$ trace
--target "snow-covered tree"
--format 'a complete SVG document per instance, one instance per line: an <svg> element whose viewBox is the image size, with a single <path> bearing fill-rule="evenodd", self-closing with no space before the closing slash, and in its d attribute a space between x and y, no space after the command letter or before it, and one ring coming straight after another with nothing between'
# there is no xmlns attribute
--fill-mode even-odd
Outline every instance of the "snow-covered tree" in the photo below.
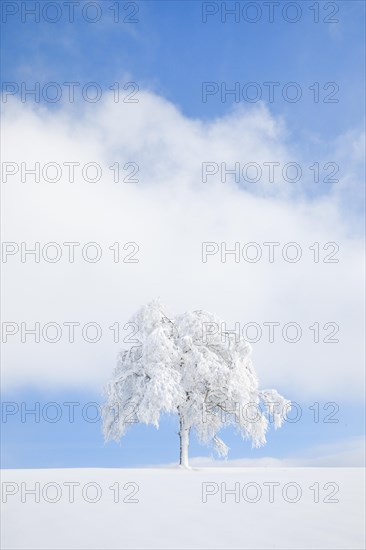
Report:
<svg viewBox="0 0 366 550"><path fill-rule="evenodd" d="M251 439L253 447L258 447L266 444L266 432L271 420L276 428L281 426L286 414L290 409L290 403L274 390L259 390L257 377L252 365L250 345L239 335L222 331L223 322L212 314L200 310L185 313L172 318L168 317L159 301L154 301L138 311L131 321L137 325L139 343L120 353L112 379L105 388L106 402L103 407L103 431L106 440L119 440L125 433L130 423L136 421L158 427L161 413L178 413L180 426L180 465L188 468L189 431L194 430L201 443L212 443L219 456L227 456L229 449L217 435L221 428L230 424L236 427L244 439Z"/></svg>

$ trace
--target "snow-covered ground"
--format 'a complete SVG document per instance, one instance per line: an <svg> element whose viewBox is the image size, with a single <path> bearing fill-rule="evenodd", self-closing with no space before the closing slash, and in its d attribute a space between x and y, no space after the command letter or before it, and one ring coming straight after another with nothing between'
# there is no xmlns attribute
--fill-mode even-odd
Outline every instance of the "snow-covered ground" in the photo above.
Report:
<svg viewBox="0 0 366 550"><path fill-rule="evenodd" d="M177 468L151 469L80 469L2 470L2 525L1 544L2 549L71 549L260 549L365 549L364 528L364 470L360 468L195 468L188 472ZM37 494L26 493L33 488Z"/></svg>

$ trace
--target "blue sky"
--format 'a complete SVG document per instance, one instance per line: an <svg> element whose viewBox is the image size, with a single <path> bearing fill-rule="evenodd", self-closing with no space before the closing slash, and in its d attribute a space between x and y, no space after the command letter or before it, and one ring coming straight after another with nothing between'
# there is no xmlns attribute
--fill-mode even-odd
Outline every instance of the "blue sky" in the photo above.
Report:
<svg viewBox="0 0 366 550"><path fill-rule="evenodd" d="M113 442L104 444L101 434L101 421L93 421L97 409L90 403L101 403L100 397L92 393L76 391L52 392L24 391L4 396L2 413L3 429L3 468L45 467L127 467L175 463L179 459L178 420L175 416L163 418L159 431L151 426L133 424L120 443ZM223 431L221 435L230 448L230 459L246 458L257 459L262 457L289 458L313 457L314 450L325 444L331 445L341 440L351 440L358 437L363 430L363 408L353 403L341 403L337 412L333 405L324 410L325 402L319 402L319 422L314 422L316 407L313 402L299 402L282 428L276 431L272 427L267 436L267 446L252 450L250 441L244 441L230 428ZM212 450L201 446L192 433L190 448L191 457L214 456ZM76 403L74 421L70 423L68 403ZM61 416L58 422L52 422L56 409L49 403L58 403ZM40 411L39 417L25 412L31 409ZM81 410L86 406L85 414L90 416L91 421L87 421ZM15 402L20 407L13 415ZM21 411L25 415L22 422Z"/></svg>
<svg viewBox="0 0 366 550"><path fill-rule="evenodd" d="M363 129L365 10L364 2L351 0L331 3L339 8L336 24L322 21L329 15L325 2L319 2L320 23L313 23L312 3L305 0L296 3L302 10L301 19L295 23L286 22L279 13L270 24L262 2L263 16L256 24L244 20L221 22L220 12L202 22L202 3L198 1L138 1L138 23L113 23L110 1L104 0L101 4L102 19L94 24L84 21L78 10L74 23L68 22L64 11L58 23L21 21L18 13L2 23L2 83L25 82L31 87L34 83L76 81L82 83L97 82L104 91L115 82L135 81L140 88L174 105L184 120L213 124L243 106L248 113L257 106L245 101L236 106L231 97L222 102L219 93L202 102L202 82L215 82L230 89L238 81L241 89L248 82L258 82L263 92L263 103L272 117L286 126L281 132L281 147L286 147L292 158L310 164L316 159L340 162L342 176L360 178L360 164L346 148ZM120 447L114 443L104 446L99 423L35 423L31 420L24 423L16 416L2 425L2 465L6 468L16 467L129 466L176 462L178 450L177 426L175 419L165 418L158 433L152 427L136 426L131 429ZM266 448L253 451L230 431L225 438L232 451L229 458L272 456L281 458L300 455L308 449L361 435L365 431L362 416L362 398L351 391L321 393L301 392L298 385L291 391L291 380L287 376L285 388L307 413L298 424L287 424L277 432L271 433ZM3 390L3 402L55 402L76 401L83 403L101 400L96 386L54 381L36 384L18 377L16 385ZM359 184L337 195L336 203L346 227L345 234L356 239L363 214ZM340 407L338 424L314 423L307 408L316 401L323 403L336 400ZM164 295L164 288L159 287L157 274L148 290L139 277L135 285L141 284L141 302L136 299L123 309L122 319L157 293ZM60 112L66 117L75 115L75 107L63 102L55 104L45 102L34 107L41 121ZM325 95L323 85L330 82L338 87L336 103L314 102L313 91L308 88L319 81L321 98ZM296 104L284 100L279 92L288 82L296 82L302 91L302 98ZM333 187L309 185L303 193L315 201L333 192ZM263 82L280 82L273 102L266 101L266 88ZM204 456L210 453L193 439L191 447L191 456ZM32 309L23 309L24 319L32 320ZM107 381L114 364L109 362L104 372ZM329 320L327 308L334 296L326 303L324 318ZM95 360L105 361L99 349ZM16 318L9 307L6 318ZM219 310L219 304L213 299L213 309ZM208 293L203 302L210 308ZM340 307L340 312L347 310L347 302ZM136 139L141 143L145 137L142 133ZM34 269L31 280L39 277ZM312 280L317 285L315 271ZM55 276L49 271L46 278ZM240 2L241 9L248 2ZM17 360L24 361L24 353ZM126 2L120 2L122 11Z"/></svg>
<svg viewBox="0 0 366 550"><path fill-rule="evenodd" d="M237 24L230 16L225 23L221 23L220 14L208 17L207 23L202 23L202 3L195 1L154 1L139 2L138 23L112 23L111 2L101 2L103 17L94 25L83 20L78 10L73 24L68 22L66 10L59 22L53 24L46 21L21 23L18 17L9 15L4 31L3 81L19 81L22 75L46 82L53 80L97 81L108 86L126 74L141 85L151 88L178 105L188 117L210 118L221 115L232 106L232 95L224 104L216 96L204 104L201 99L201 86L204 81L227 82L227 88L234 82L280 82L280 89L286 83L296 81L301 87L304 96L298 103L288 104L279 96L271 106L274 112L288 115L300 135L305 138L337 134L359 123L359 109L363 91L363 30L364 3L359 1L336 2L339 12L331 18L338 19L338 23L321 22L332 12L320 1L320 22L315 24L311 1L297 2L302 11L300 20L292 24L284 20L280 11L274 15L275 21L270 24L265 7L261 4L262 16L257 23L250 24L241 17ZM339 87L338 97L342 107L336 104L312 103L313 92L308 89L314 83L336 82Z"/></svg>

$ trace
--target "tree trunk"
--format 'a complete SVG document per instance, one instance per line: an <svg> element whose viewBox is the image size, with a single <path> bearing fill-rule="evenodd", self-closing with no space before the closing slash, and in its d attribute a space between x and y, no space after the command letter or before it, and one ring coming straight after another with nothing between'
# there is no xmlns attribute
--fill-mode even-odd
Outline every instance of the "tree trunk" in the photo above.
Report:
<svg viewBox="0 0 366 550"><path fill-rule="evenodd" d="M180 466L189 469L188 460L189 436L190 428L185 425L184 419L180 415L180 429L179 433L180 441Z"/></svg>

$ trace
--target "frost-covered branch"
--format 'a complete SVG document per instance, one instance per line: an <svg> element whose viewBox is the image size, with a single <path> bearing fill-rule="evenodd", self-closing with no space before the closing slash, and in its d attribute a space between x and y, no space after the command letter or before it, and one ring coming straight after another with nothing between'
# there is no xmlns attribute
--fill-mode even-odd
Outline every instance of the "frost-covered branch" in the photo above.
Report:
<svg viewBox="0 0 366 550"><path fill-rule="evenodd" d="M228 449L218 436L221 429L230 424L234 426L244 439L249 439L254 447L264 445L269 424L273 421L275 428L281 427L291 403L273 390L259 390L257 377L251 361L251 348L243 338L237 339L231 334L217 330L207 332L203 339L203 328L208 325L219 327L223 325L220 319L209 313L199 310L182 314L170 319L165 313L160 301L154 301L139 310L132 320L138 326L140 344L120 353L112 379L105 388L106 402L103 409L103 430L105 438L119 440L131 424L131 407L134 407L133 421L159 426L161 413L178 413L180 421L181 459L186 465L188 460L188 438L192 428L202 443L211 443L220 456L227 456Z"/></svg>

